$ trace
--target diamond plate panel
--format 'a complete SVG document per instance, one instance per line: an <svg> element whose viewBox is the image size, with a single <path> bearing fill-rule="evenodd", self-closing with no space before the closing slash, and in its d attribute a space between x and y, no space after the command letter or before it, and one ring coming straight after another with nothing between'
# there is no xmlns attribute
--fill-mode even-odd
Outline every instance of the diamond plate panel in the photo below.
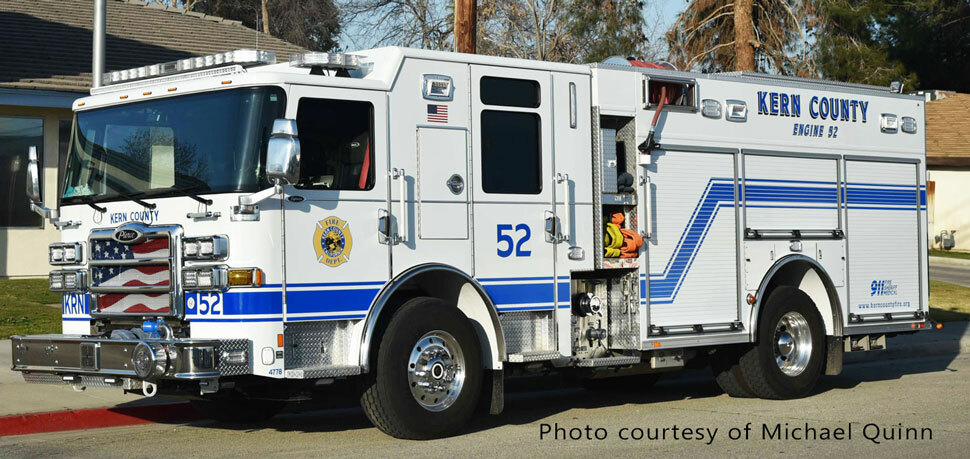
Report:
<svg viewBox="0 0 970 459"><path fill-rule="evenodd" d="M251 373L251 361L252 353L250 347L250 341L242 339L221 340L219 346L216 350L217 361L217 369L221 376L231 376L242 375ZM239 364L230 364L224 359L218 357L226 353L234 351L244 351L246 355L245 363Z"/></svg>
<svg viewBox="0 0 970 459"><path fill-rule="evenodd" d="M327 321L294 322L287 324L284 332L285 358L285 370L304 369L319 369L325 367L350 365L356 363L356 359L351 359L349 341L351 328L357 320L331 320Z"/></svg>
<svg viewBox="0 0 970 459"><path fill-rule="evenodd" d="M602 266L604 253L603 244L602 203L602 193L596 189L593 194L593 238L594 246L593 253L594 267ZM592 133L592 165L593 184L597 184L601 183L602 162L601 158L602 152L602 142L600 136L600 111L598 107L593 107L591 116L592 124L591 135Z"/></svg>
<svg viewBox="0 0 970 459"><path fill-rule="evenodd" d="M609 347L613 349L640 349L639 316L639 293L638 272L632 272L621 277L610 279L607 291L607 302L609 310Z"/></svg>
<svg viewBox="0 0 970 459"><path fill-rule="evenodd" d="M507 354L518 354L526 352L543 351L555 351L555 340L553 312L549 311L534 312L530 311L515 311L501 314L500 319L506 345Z"/></svg>
<svg viewBox="0 0 970 459"><path fill-rule="evenodd" d="M65 384L61 377L55 374L45 373L37 373L23 372L23 378L26 383L39 384Z"/></svg>
<svg viewBox="0 0 970 459"><path fill-rule="evenodd" d="M616 148L617 132L615 129L607 128L600 128L603 160L602 165L602 193L617 193L617 181L618 153Z"/></svg>

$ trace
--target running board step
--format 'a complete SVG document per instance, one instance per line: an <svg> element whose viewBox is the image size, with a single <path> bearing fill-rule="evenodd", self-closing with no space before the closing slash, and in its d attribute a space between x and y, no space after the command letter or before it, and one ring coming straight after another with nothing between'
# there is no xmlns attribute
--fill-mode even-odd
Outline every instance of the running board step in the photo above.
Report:
<svg viewBox="0 0 970 459"><path fill-rule="evenodd" d="M591 367L614 366L631 365L641 363L641 358L638 356L617 356L613 357L603 357L578 360L574 366L586 368Z"/></svg>
<svg viewBox="0 0 970 459"><path fill-rule="evenodd" d="M345 376L353 376L361 374L361 367L357 365L350 365L346 366L331 366L310 368L290 369L285 370L284 377L290 379L304 379L325 378Z"/></svg>
<svg viewBox="0 0 970 459"><path fill-rule="evenodd" d="M544 361L557 359L563 356L557 351L531 351L529 352L525 352L508 355L508 362L513 363L520 363Z"/></svg>

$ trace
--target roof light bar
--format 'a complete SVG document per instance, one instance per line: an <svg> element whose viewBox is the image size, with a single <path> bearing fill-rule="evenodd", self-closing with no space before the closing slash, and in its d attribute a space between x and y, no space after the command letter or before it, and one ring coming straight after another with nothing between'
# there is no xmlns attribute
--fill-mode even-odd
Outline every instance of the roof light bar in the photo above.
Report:
<svg viewBox="0 0 970 459"><path fill-rule="evenodd" d="M103 79L104 85L109 85L129 81L156 77L228 65L239 65L244 66L276 64L276 54L272 51L245 49L236 50L189 58L168 62L121 70L106 72Z"/></svg>
<svg viewBox="0 0 970 459"><path fill-rule="evenodd" d="M312 67L317 66L329 69L346 69L350 70L362 68L359 56L355 55L336 53L313 52L295 55L290 55L290 67Z"/></svg>

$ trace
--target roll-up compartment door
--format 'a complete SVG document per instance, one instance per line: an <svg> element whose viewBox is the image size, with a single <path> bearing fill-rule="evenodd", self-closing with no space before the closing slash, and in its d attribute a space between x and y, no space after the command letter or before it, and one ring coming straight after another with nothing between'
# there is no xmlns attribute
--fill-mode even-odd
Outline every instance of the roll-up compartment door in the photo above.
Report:
<svg viewBox="0 0 970 459"><path fill-rule="evenodd" d="M782 156L768 156L745 154L743 196L745 204L745 229L759 231L832 231L840 229L838 205L838 159Z"/></svg>
<svg viewBox="0 0 970 459"><path fill-rule="evenodd" d="M863 316L916 311L920 309L919 197L917 163L892 163L846 160L846 187L845 198L847 207L846 230L848 244L849 298L849 313Z"/></svg>

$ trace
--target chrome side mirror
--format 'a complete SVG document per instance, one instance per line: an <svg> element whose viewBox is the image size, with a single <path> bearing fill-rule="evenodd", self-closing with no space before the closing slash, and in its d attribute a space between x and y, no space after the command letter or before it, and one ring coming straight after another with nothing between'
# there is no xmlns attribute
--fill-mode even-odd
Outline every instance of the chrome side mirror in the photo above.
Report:
<svg viewBox="0 0 970 459"><path fill-rule="evenodd" d="M275 119L273 125L273 130L268 144L266 169L268 178L276 184L294 184L298 182L300 177L300 153L301 153L296 121L289 119Z"/></svg>
<svg viewBox="0 0 970 459"><path fill-rule="evenodd" d="M33 204L41 204L41 192L39 180L39 171L37 150L36 146L30 146L28 152L27 176L26 187L26 195Z"/></svg>

